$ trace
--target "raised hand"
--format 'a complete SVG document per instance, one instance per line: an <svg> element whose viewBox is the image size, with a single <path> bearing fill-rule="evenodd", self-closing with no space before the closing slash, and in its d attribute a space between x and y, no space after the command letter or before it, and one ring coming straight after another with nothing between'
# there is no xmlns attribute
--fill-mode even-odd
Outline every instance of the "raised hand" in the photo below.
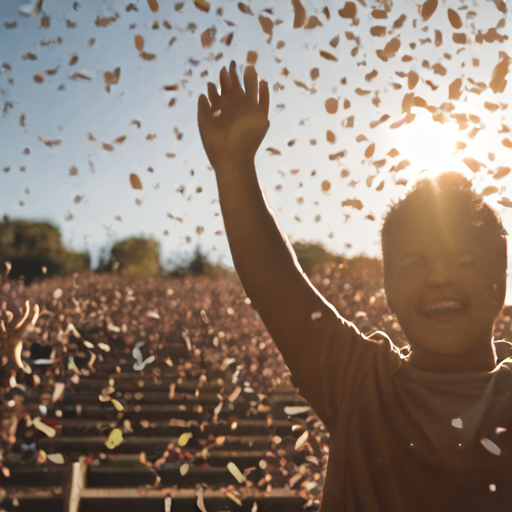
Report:
<svg viewBox="0 0 512 512"><path fill-rule="evenodd" d="M229 73L224 65L220 73L221 94L219 95L216 85L208 81L208 98L203 93L198 98L198 125L204 147L211 164L216 171L228 167L248 162L254 162L255 155L270 125L268 118L269 102L269 93L268 82L261 80L258 85L258 76L253 66L246 66L243 79L245 90L241 86L236 71L236 62L231 60Z"/></svg>
<svg viewBox="0 0 512 512"><path fill-rule="evenodd" d="M22 343L22 339L30 325L35 325L39 315L39 308L38 304L34 305L32 313L29 301L27 299L22 318L14 325L10 326L14 316L11 311L6 312L8 322L6 327L4 320L0 320L0 356L2 359L6 356L7 360L6 366L10 371L24 367L21 359Z"/></svg>

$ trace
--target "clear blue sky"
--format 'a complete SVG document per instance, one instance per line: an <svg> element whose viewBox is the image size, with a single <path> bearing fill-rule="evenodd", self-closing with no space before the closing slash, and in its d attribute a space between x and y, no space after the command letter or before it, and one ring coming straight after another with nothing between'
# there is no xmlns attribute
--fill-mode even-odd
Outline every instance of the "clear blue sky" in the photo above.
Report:
<svg viewBox="0 0 512 512"><path fill-rule="evenodd" d="M0 1L0 86L5 113L0 118L0 162L0 214L13 218L48 219L61 227L66 244L75 249L90 249L95 265L99 249L129 235L151 235L161 242L162 261L191 252L198 241L213 259L231 263L219 208L215 178L202 147L196 121L198 95L207 92L206 81L218 82L219 70L235 58L241 75L250 50L258 53L256 70L271 85L270 128L257 156L257 167L270 202L290 239L322 241L333 252L379 256L378 232L384 207L406 190L394 181L413 178L426 167L467 171L479 191L492 184L501 189L487 200L502 213L508 231L512 233L512 209L496 204L500 197L512 198L509 176L497 182L488 172L512 164L511 150L501 144L507 133L498 133L503 123L512 129L510 105L491 113L483 103L507 104L510 100L510 83L502 94L476 88L469 79L489 85L502 50L512 57L512 41L476 43L475 35L503 23L497 34L511 34L511 16L500 13L491 1L439 3L436 13L426 22L419 16L416 2L405 0L395 2L386 19L372 17L373 8L383 9L382 4L367 1L367 8L356 2L358 24L337 14L346 2L302 1L308 16L316 16L322 26L293 29L294 12L290 1L247 1L254 15L243 13L234 1L212 1L208 14L188 0L176 11L177 1L159 1L159 12L152 12L146 0L44 0L41 14L25 17L17 11L27 0ZM434 122L428 110L414 107L415 121L392 130L391 125L402 118L403 95L413 92L435 107L451 101L454 107L444 125ZM396 36L402 45L385 63L376 53ZM104 72L121 67L120 81L107 94ZM461 77L463 91L458 101L448 99L449 84ZM135 34L144 37L144 51L157 57L144 61L134 46ZM479 116L460 131L451 113ZM464 25L455 30L448 20L447 7L457 10ZM461 161L467 155L485 164L475 175ZM212 46L203 48L200 34L213 27L216 31ZM271 41L257 18L262 15L274 23ZM330 97L340 100L337 113L329 114L323 104ZM365 206L361 211L340 204L347 199L360 199ZM140 177L144 190L133 190L129 177L132 172ZM452 34L465 32L469 40L465 45L453 43ZM410 91L407 73L415 71L420 81ZM412 165L397 173L390 169L406 158ZM373 26L387 27L383 37L370 35ZM443 45L435 46L435 28L443 33ZM391 117L372 129L369 124L385 114ZM40 141L53 137L62 143L49 147ZM374 155L365 159L365 152L371 143L375 143ZM407 17L400 28L392 26L403 13ZM466 149L456 152L455 140L467 143ZM320 50L336 56L337 62L321 57ZM328 156L344 150L346 157L330 160ZM333 144L325 139L328 129L337 137ZM94 23L105 18L116 19L102 27ZM434 64L442 64L447 74L437 74ZM178 91L164 91L163 86L179 84ZM473 127L481 128L473 139L467 137ZM401 154L393 158L386 154L395 147ZM114 145L114 151L103 150L101 142ZM49 19L49 28L41 27L44 13ZM310 71L318 67L319 77L313 81ZM221 40L233 31L230 46ZM330 191L322 191L323 181L330 181ZM77 72L92 79L72 79ZM127 136L123 144L113 143L119 136ZM354 115L354 127L343 126ZM78 175L70 175L71 166L78 168ZM42 72L42 84L32 77ZM329 43L338 35L336 48ZM381 168L373 164L386 159ZM125 10L132 3L138 10ZM278 149L280 156L265 149ZM376 78L366 78L375 69ZM322 10L329 8L330 20Z"/></svg>

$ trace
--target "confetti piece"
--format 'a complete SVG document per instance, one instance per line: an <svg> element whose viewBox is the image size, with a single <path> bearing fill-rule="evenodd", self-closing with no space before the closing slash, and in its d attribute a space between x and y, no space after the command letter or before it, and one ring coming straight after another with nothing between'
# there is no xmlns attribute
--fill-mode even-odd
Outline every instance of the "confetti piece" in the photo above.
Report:
<svg viewBox="0 0 512 512"><path fill-rule="evenodd" d="M133 188L137 190L142 190L143 188L142 183L140 179L137 174L132 173L131 175L130 173L130 182Z"/></svg>
<svg viewBox="0 0 512 512"><path fill-rule="evenodd" d="M348 199L343 201L342 202L342 206L349 206L354 208L358 210L360 210L363 208L363 204L360 200L356 199Z"/></svg>
<svg viewBox="0 0 512 512"><path fill-rule="evenodd" d="M509 56L505 54L501 58L499 63L495 66L489 86L493 91L495 93L500 93L504 92L507 82L505 78L509 71L509 65L511 60Z"/></svg>
<svg viewBox="0 0 512 512"><path fill-rule="evenodd" d="M204 501L203 493L201 492L197 497L197 503L196 501L197 506L201 512L207 512L207 510L205 506Z"/></svg>
<svg viewBox="0 0 512 512"><path fill-rule="evenodd" d="M149 6L152 12L157 12L159 9L159 5L157 0L147 0Z"/></svg>
<svg viewBox="0 0 512 512"><path fill-rule="evenodd" d="M139 35L135 35L134 37L136 50L137 49L140 52L142 52L144 47L144 41L143 37Z"/></svg>
<svg viewBox="0 0 512 512"><path fill-rule="evenodd" d="M246 478L239 469L234 462L230 462L227 464L227 468L236 479L239 483L244 483L246 480Z"/></svg>
<svg viewBox="0 0 512 512"><path fill-rule="evenodd" d="M229 403L230 402L232 402L236 401L236 400L240 394L242 389L240 386L237 386L233 392L232 392L228 398Z"/></svg>
<svg viewBox="0 0 512 512"><path fill-rule="evenodd" d="M243 13L251 15L253 15L253 13L251 9L248 5L246 5L241 2L237 3L239 10Z"/></svg>
<svg viewBox="0 0 512 512"><path fill-rule="evenodd" d="M498 456L501 454L501 449L494 443L488 439L486 438L485 438L480 441L483 446L492 454Z"/></svg>
<svg viewBox="0 0 512 512"><path fill-rule="evenodd" d="M109 449L113 449L118 446L123 442L123 434L121 430L117 428L116 428L111 431L107 440L105 444Z"/></svg>
<svg viewBox="0 0 512 512"><path fill-rule="evenodd" d="M347 1L349 2L345 2L345 4L343 8L339 10L338 9L338 13L341 18L350 19L354 20L357 13L357 8L355 3L351 1Z"/></svg>
<svg viewBox="0 0 512 512"><path fill-rule="evenodd" d="M321 50L319 55L327 60L337 62L338 60L338 58L332 54L328 52Z"/></svg>
<svg viewBox="0 0 512 512"><path fill-rule="evenodd" d="M338 100L335 98L330 98L325 101L325 105L326 111L330 114L334 114L337 112L338 108Z"/></svg>
<svg viewBox="0 0 512 512"><path fill-rule="evenodd" d="M200 10L204 12L209 12L210 7L210 3L205 0L194 0L194 3L196 7Z"/></svg>
<svg viewBox="0 0 512 512"><path fill-rule="evenodd" d="M124 410L124 406L117 400L116 399L112 399L111 401L117 411L122 411Z"/></svg>
<svg viewBox="0 0 512 512"><path fill-rule="evenodd" d="M294 13L294 19L293 28L299 28L303 27L306 21L306 12L300 0L292 0L292 5Z"/></svg>
<svg viewBox="0 0 512 512"><path fill-rule="evenodd" d="M426 0L418 9L419 13L423 20L423 21L427 21L433 15L436 10L438 6L438 0Z"/></svg>
<svg viewBox="0 0 512 512"><path fill-rule="evenodd" d="M186 446L188 442L193 436L193 434L189 432L185 433L182 433L179 438L178 441L178 445L181 447Z"/></svg>
<svg viewBox="0 0 512 512"><path fill-rule="evenodd" d="M285 414L290 415L296 415L305 413L310 411L312 409L308 406L285 406L284 409Z"/></svg>
<svg viewBox="0 0 512 512"><path fill-rule="evenodd" d="M458 13L454 10L450 8L448 10L448 17L451 24L454 29L460 29L462 26L462 22L460 17Z"/></svg>
<svg viewBox="0 0 512 512"><path fill-rule="evenodd" d="M39 417L35 417L33 421L33 425L39 430L45 434L49 437L55 437L56 433L56 430L43 422L41 420Z"/></svg>
<svg viewBox="0 0 512 512"><path fill-rule="evenodd" d="M304 446L307 441L309 436L309 432L306 430L297 440L295 444L295 450L298 451Z"/></svg>
<svg viewBox="0 0 512 512"><path fill-rule="evenodd" d="M60 453L56 453L52 454L47 454L47 459L56 464L64 464L65 462L63 455Z"/></svg>
<svg viewBox="0 0 512 512"><path fill-rule="evenodd" d="M226 491L225 494L225 495L240 506L242 506L242 501L230 491Z"/></svg>

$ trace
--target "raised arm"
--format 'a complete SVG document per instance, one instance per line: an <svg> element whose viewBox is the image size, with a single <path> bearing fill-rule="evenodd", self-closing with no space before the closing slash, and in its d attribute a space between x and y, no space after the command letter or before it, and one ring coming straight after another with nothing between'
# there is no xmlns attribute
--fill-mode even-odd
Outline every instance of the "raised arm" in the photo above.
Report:
<svg viewBox="0 0 512 512"><path fill-rule="evenodd" d="M236 71L236 64L232 60L229 73L224 66L220 73L221 95L213 83L208 83L208 99L203 93L198 99L198 124L204 147L216 174L221 208L234 264L245 290L286 359L293 358L298 349L280 341L312 337L314 324L320 313L335 318L335 312L323 299L309 281L298 264L295 254L266 200L259 183L254 163L255 155L270 125L268 118L269 102L269 90L267 82L260 80L258 97L258 77L254 66L247 66L244 75L245 92L240 83Z"/></svg>

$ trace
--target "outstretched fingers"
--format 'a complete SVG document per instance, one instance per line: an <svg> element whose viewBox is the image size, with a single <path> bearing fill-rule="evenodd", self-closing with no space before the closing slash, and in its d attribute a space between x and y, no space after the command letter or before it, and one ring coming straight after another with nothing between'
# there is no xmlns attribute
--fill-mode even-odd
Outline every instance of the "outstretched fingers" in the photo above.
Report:
<svg viewBox="0 0 512 512"><path fill-rule="evenodd" d="M206 119L211 116L211 106L210 102L206 96L205 94L201 94L198 99L198 121L201 121L202 119Z"/></svg>
<svg viewBox="0 0 512 512"><path fill-rule="evenodd" d="M40 311L39 305L37 304L36 303L33 309L33 316L31 320L31 325L34 327L38 319Z"/></svg>
<svg viewBox="0 0 512 512"><path fill-rule="evenodd" d="M228 72L225 66L221 69L220 74L221 94L224 95L228 94L231 92L232 88L231 80Z"/></svg>
<svg viewBox="0 0 512 512"><path fill-rule="evenodd" d="M23 316L14 328L18 336L22 336L30 324L33 326L35 325L39 316L40 309L38 304L35 304L32 309L32 315L29 314L31 310L29 301L27 300L25 303L25 310Z"/></svg>
<svg viewBox="0 0 512 512"><path fill-rule="evenodd" d="M259 108L261 113L268 119L269 107L269 100L270 102L268 82L264 80L260 80L259 85Z"/></svg>
<svg viewBox="0 0 512 512"><path fill-rule="evenodd" d="M236 63L233 59L230 64L229 71L232 87L232 91L235 92L243 91L238 76L236 68Z"/></svg>
<svg viewBox="0 0 512 512"><path fill-rule="evenodd" d="M219 108L220 104L220 96L217 90L217 88L215 84L211 82L207 82L208 94L208 98L211 104L211 109L215 109Z"/></svg>
<svg viewBox="0 0 512 512"><path fill-rule="evenodd" d="M253 103L257 104L258 90L258 76L254 66L246 66L244 73L244 80L245 92L248 99Z"/></svg>
<svg viewBox="0 0 512 512"><path fill-rule="evenodd" d="M23 325L27 319L30 313L30 304L28 299L25 303L24 308L24 312L22 317L19 321L14 328L16 330L20 328Z"/></svg>

